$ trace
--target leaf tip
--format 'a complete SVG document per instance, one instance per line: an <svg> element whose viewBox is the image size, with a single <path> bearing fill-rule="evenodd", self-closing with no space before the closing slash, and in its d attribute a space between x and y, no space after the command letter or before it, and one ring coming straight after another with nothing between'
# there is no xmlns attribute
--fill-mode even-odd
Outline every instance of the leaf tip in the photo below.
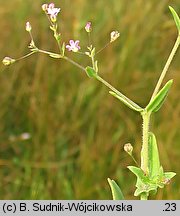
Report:
<svg viewBox="0 0 180 216"><path fill-rule="evenodd" d="M107 178L107 180L111 189L113 200L123 200L124 198L124 197L120 188L115 181L110 179L111 178Z"/></svg>
<svg viewBox="0 0 180 216"><path fill-rule="evenodd" d="M109 91L109 95L110 94L114 96L117 94L112 91Z"/></svg>
<svg viewBox="0 0 180 216"><path fill-rule="evenodd" d="M168 6L171 12L173 9L169 4L169 6Z"/></svg>
<svg viewBox="0 0 180 216"><path fill-rule="evenodd" d="M178 15L174 9L173 7L169 6L168 6L172 14L176 25L179 33L180 33L180 19Z"/></svg>

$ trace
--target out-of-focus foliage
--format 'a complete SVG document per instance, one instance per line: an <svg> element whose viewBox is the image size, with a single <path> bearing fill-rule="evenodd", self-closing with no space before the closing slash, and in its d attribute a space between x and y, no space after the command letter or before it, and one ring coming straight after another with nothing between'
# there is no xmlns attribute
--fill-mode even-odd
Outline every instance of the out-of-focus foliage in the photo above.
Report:
<svg viewBox="0 0 180 216"><path fill-rule="evenodd" d="M141 143L141 120L138 114L127 108L117 100L110 96L106 88L94 80L87 77L87 75L65 61L55 60L43 55L36 54L28 59L17 63L9 67L0 66L0 199L111 199L111 193L107 182L107 178L115 179L122 189L126 199L135 199L133 195L135 188L135 177L126 167L134 164L123 150L123 145L128 142L133 143L135 156L139 162ZM110 32L115 29L121 32L120 38L105 50L98 54L99 66L99 73L105 79L143 107L147 105L161 71L170 52L177 35L177 30L168 7L169 3L180 15L180 7L179 0L166 0L162 1L152 0L136 0L132 1L102 0L95 1L89 0L55 0L56 5L61 8L59 23L63 38L66 43L71 39L79 39L81 47L87 47L88 39L84 27L87 21L92 21L93 26L92 39L98 50L110 39ZM28 52L29 37L25 29L25 21L30 21L33 28L33 33L38 46L51 51L58 49L52 36L47 19L41 10L41 5L45 1L19 0L7 0L1 2L0 11L0 59L5 56L18 57ZM156 135L158 141L161 163L166 171L175 171L177 175L170 184L158 192L156 199L180 199L179 175L180 151L180 127L179 123L180 111L180 74L179 51L168 74L166 79L175 79L166 102L159 113L154 113L155 117L152 121L151 129ZM89 65L89 59L70 53L69 55L84 66ZM21 135L26 132L30 134L31 138L25 141Z"/></svg>

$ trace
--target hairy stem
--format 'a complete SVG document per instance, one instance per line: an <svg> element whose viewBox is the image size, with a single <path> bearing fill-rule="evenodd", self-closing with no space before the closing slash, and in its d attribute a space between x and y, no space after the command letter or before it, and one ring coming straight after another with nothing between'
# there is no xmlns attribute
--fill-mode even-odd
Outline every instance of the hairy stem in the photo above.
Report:
<svg viewBox="0 0 180 216"><path fill-rule="evenodd" d="M174 45L172 50L165 65L161 74L155 88L151 98L151 102L152 100L156 95L158 92L160 87L167 72L171 63L176 52L180 44L180 34L179 34Z"/></svg>
<svg viewBox="0 0 180 216"><path fill-rule="evenodd" d="M150 117L150 113L149 113L145 111L142 113L143 123L143 130L142 141L141 158L141 168L147 176L149 172L148 162L149 160L148 149L149 151L148 138L149 129Z"/></svg>

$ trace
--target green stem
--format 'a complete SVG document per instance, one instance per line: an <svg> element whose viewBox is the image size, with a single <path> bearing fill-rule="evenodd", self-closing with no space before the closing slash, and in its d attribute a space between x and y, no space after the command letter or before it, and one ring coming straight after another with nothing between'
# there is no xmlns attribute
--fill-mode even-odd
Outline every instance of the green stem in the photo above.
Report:
<svg viewBox="0 0 180 216"><path fill-rule="evenodd" d="M30 56L34 54L35 53L37 52L32 51L34 52L31 52L15 60L17 61L21 60Z"/></svg>
<svg viewBox="0 0 180 216"><path fill-rule="evenodd" d="M129 101L136 106L140 106L138 105L132 101L123 94L116 89L112 86L106 81L98 75L97 74L95 78L106 86L117 94L122 97L126 100ZM66 56L61 57L77 67L84 71L86 71L86 69L81 65L77 63L71 59Z"/></svg>
<svg viewBox="0 0 180 216"><path fill-rule="evenodd" d="M38 52L43 53L49 55L54 55L58 57L56 58L61 58L63 57L59 54L52 52L39 49L38 48Z"/></svg>
<svg viewBox="0 0 180 216"><path fill-rule="evenodd" d="M95 77L98 81L100 81L101 82L110 89L125 100L131 103L132 104L134 104L134 106L138 107L137 106L139 107L140 106L128 98L126 96L116 89L106 81L98 75Z"/></svg>
<svg viewBox="0 0 180 216"><path fill-rule="evenodd" d="M109 45L110 45L110 42L109 42L99 50L97 51L96 55L100 53L102 51Z"/></svg>
<svg viewBox="0 0 180 216"><path fill-rule="evenodd" d="M139 165L137 161L136 160L133 155L128 153L137 166L139 167Z"/></svg>
<svg viewBox="0 0 180 216"><path fill-rule="evenodd" d="M158 92L160 87L167 72L171 63L178 48L180 44L180 34L179 34L174 45L172 50L165 65L161 74L155 88L150 101L152 101L152 100L156 95Z"/></svg>
<svg viewBox="0 0 180 216"><path fill-rule="evenodd" d="M147 200L148 199L148 195L146 193L142 193L140 199L143 200Z"/></svg>
<svg viewBox="0 0 180 216"><path fill-rule="evenodd" d="M143 130L142 141L141 158L141 168L147 176L149 172L148 163L149 159L148 150L149 150L148 141L149 125L150 121L150 113L149 113L145 111L142 113L143 123Z"/></svg>
<svg viewBox="0 0 180 216"><path fill-rule="evenodd" d="M86 72L86 69L81 65L77 63L71 59L66 56L63 56L62 58L74 65L82 70Z"/></svg>
<svg viewBox="0 0 180 216"><path fill-rule="evenodd" d="M94 70L96 70L95 67L95 62L94 55L92 55L91 58L92 62L92 66Z"/></svg>

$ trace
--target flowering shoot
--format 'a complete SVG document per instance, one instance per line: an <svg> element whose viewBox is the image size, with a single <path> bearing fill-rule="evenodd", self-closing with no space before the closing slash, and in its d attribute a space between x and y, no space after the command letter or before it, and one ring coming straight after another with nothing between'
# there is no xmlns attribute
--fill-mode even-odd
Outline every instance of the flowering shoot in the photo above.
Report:
<svg viewBox="0 0 180 216"><path fill-rule="evenodd" d="M47 4L43 4L42 7L43 12L44 11L49 15L52 22L56 22L56 19L59 12L60 12L60 8L55 8L55 7L54 3L50 3L49 5Z"/></svg>

